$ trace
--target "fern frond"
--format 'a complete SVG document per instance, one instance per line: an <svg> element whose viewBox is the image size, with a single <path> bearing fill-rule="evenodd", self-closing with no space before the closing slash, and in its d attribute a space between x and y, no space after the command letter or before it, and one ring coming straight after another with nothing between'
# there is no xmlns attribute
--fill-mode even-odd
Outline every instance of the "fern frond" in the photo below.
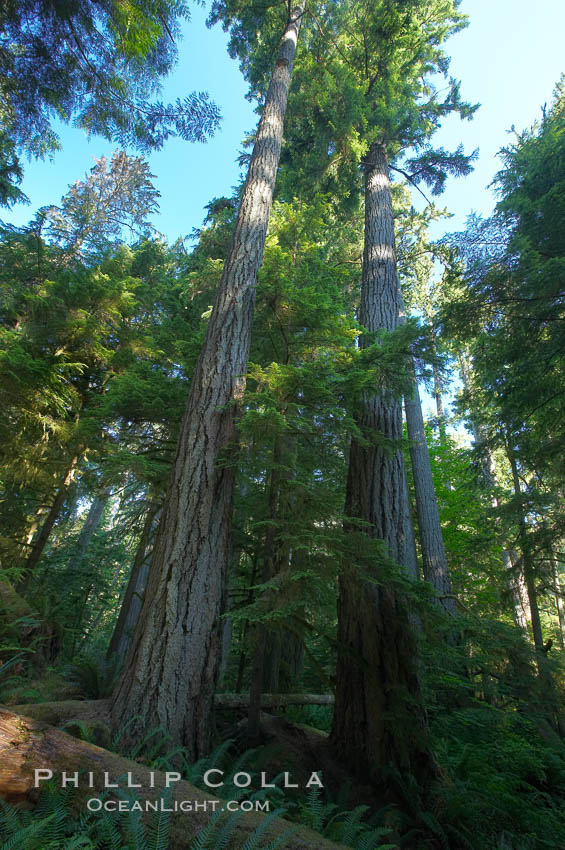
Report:
<svg viewBox="0 0 565 850"><path fill-rule="evenodd" d="M258 843L266 832L273 820L283 814L283 809L276 809L268 815L247 839L242 848L242 850L257 850L259 845Z"/></svg>

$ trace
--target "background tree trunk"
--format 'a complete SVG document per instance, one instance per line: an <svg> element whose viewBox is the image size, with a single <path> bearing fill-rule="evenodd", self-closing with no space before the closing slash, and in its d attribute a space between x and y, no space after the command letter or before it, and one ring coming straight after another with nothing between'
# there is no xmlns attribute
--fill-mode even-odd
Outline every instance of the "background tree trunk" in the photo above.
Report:
<svg viewBox="0 0 565 850"><path fill-rule="evenodd" d="M123 661L128 651L139 616L143 602L154 538L156 531L160 513L160 506L154 505L148 511L136 551L126 590L108 648L107 653L108 658L115 655Z"/></svg>
<svg viewBox="0 0 565 850"><path fill-rule="evenodd" d="M411 396L405 397L405 408L408 436L410 442L409 449L413 475L424 578L431 583L444 610L451 615L456 615L456 607L444 544L428 449L417 381L413 366L411 365L413 376L413 390Z"/></svg>
<svg viewBox="0 0 565 850"><path fill-rule="evenodd" d="M555 596L559 625L559 637L561 648L565 648L565 606L563 598L563 593L560 580L558 563L556 558L552 549L550 549L549 556L555 589Z"/></svg>
<svg viewBox="0 0 565 850"><path fill-rule="evenodd" d="M338 620L338 658L336 680L336 699L331 741L338 756L358 774L373 776L383 768L392 767L401 773L411 772L423 784L435 770L428 748L426 721L419 684L415 642L404 599L393 588L363 580L354 567L342 570L339 585ZM401 564L406 564L405 493L403 457L400 446L402 438L402 401L384 392L363 398L356 419L362 433L372 442L368 447L352 439L349 460L345 514L370 523L370 535L384 542L388 555ZM383 145L372 144L365 167L365 233L360 322L370 333L383 328L390 331L398 326L401 306L398 283L394 228L387 159ZM392 446L379 444L379 436L392 442ZM346 529L354 533L356 527L352 525ZM368 342L361 338L361 347Z"/></svg>
<svg viewBox="0 0 565 850"><path fill-rule="evenodd" d="M136 716L130 727L132 737L141 738L148 727L161 724L170 734L173 744L185 745L192 760L209 750L213 698L220 660L221 616L224 607L234 475L233 466L225 463L235 434L236 404L241 400L245 384L257 275L261 263L280 153L288 91L303 8L295 6L284 34L259 126L240 208L203 347L195 370L150 569L147 591L128 662L114 696L113 715L116 726Z"/></svg>
<svg viewBox="0 0 565 850"><path fill-rule="evenodd" d="M31 550L25 564L25 574L18 588L25 591L29 586L33 574L36 569L44 550L54 525L60 514L68 494L69 488L73 480L75 471L81 454L77 453L72 459L62 479L51 506L39 531L31 543Z"/></svg>
<svg viewBox="0 0 565 850"><path fill-rule="evenodd" d="M530 608L525 584L522 560L512 548L503 548L501 555L504 572L509 593L512 600L513 616L516 625L529 640L528 622L531 618ZM486 487L490 490L495 491L498 486L498 479L494 459L489 445L488 436L483 429L471 420L471 428L475 444L481 455L482 476ZM457 355L461 376L465 389L469 392L471 388L471 366L465 353L460 350ZM491 500L493 508L500 508L500 502L493 492Z"/></svg>
<svg viewBox="0 0 565 850"><path fill-rule="evenodd" d="M111 488L106 488L100 495L96 495L89 508L87 515L80 532L77 544L77 551L69 561L67 568L67 573L73 573L77 571L80 565L89 544L99 524L103 514L111 492Z"/></svg>

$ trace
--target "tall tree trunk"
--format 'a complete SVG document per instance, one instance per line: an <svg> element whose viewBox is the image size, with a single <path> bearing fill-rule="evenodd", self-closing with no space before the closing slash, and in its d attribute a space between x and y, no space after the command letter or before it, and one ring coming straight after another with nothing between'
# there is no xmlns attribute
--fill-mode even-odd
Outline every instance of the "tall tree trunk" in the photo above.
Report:
<svg viewBox="0 0 565 850"><path fill-rule="evenodd" d="M71 574L76 572L79 568L88 546L100 522L110 495L111 489L107 487L103 492L95 496L89 508L87 515L80 532L77 544L77 551L69 561L67 567L67 573Z"/></svg>
<svg viewBox="0 0 565 850"><path fill-rule="evenodd" d="M26 536L25 542L21 548L21 556L22 560L26 560L30 553L33 541L41 522L41 518L47 513L48 508L42 504L37 510L28 528Z"/></svg>
<svg viewBox="0 0 565 850"><path fill-rule="evenodd" d="M519 545L531 617L531 622L534 645L539 657L545 658L543 636L537 596L537 591L535 577L535 572L527 530L526 524L522 508L519 506L516 513L517 519ZM507 433L507 456L511 470L515 497L520 497L522 494L516 458L511 441L511 435Z"/></svg>
<svg viewBox="0 0 565 850"><path fill-rule="evenodd" d="M80 454L78 452L72 459L64 474L51 506L39 531L33 540L30 553L25 564L25 574L19 586L24 590L29 587L31 580L40 560L54 525L58 518L63 507L79 461Z"/></svg>
<svg viewBox="0 0 565 850"><path fill-rule="evenodd" d="M245 620L241 628L240 639L240 643L241 647L239 656L236 680L235 691L239 693L242 692L245 669L248 658L248 637L250 632L249 621ZM259 556L256 551L253 557L248 586L249 588L244 604L251 605L255 596L255 586L259 572Z"/></svg>
<svg viewBox="0 0 565 850"><path fill-rule="evenodd" d="M436 405L437 423L439 438L442 445L446 443L447 436L446 429L445 409L443 404L441 380L438 367L434 363L432 370L433 373L434 397Z"/></svg>
<svg viewBox="0 0 565 850"><path fill-rule="evenodd" d="M562 715L562 708L561 701L556 691L551 671L548 664L547 653L551 646L551 641L544 645L541 621L538 602L535 570L527 527L522 506L518 506L517 512L518 537L531 616L531 623L539 677L543 689L541 710L546 714L549 721L561 736L565 738L565 719ZM514 452L510 430L506 432L506 451L511 470L515 496L518 497L522 494L516 457Z"/></svg>
<svg viewBox="0 0 565 850"><path fill-rule="evenodd" d="M501 554L512 604L514 622L526 638L529 640L528 625L528 620L531 619L530 608L523 573L523 567L522 562L515 551L504 549ZM498 507L498 500L494 499L494 505Z"/></svg>
<svg viewBox="0 0 565 850"><path fill-rule="evenodd" d="M405 564L408 575L415 581L419 580L420 576L420 570L418 560L412 515L411 502L406 471L406 467L404 466L403 486L404 492L404 503L403 507L404 515L404 534L406 542L406 548Z"/></svg>
<svg viewBox="0 0 565 850"><path fill-rule="evenodd" d="M563 591L561 585L557 560L552 549L549 549L549 556L554 584L555 590L555 596L559 625L559 637L561 648L565 650L565 606L563 598Z"/></svg>
<svg viewBox="0 0 565 850"><path fill-rule="evenodd" d="M422 785L436 770L429 750L426 719L420 689L415 641L404 599L391 587L364 580L354 566L343 569L340 577L338 611L338 658L336 678L336 699L331 741L336 752L358 775L373 776L386 767L392 767L402 774L412 773ZM402 437L402 401L384 392L363 398L356 416L357 424L370 445L351 439L345 509L346 515L370 523L370 536L384 541L388 555L402 565L406 563L404 458L399 447ZM399 324L400 300L388 166L384 146L372 144L365 166L365 233L360 322L370 333L381 329L392 330ZM378 443L379 436L393 442L391 447ZM359 535L353 523L345 529Z"/></svg>
<svg viewBox="0 0 565 850"><path fill-rule="evenodd" d="M302 650L302 641L298 638L294 624L286 628L286 619L277 623L277 628L270 630L266 646L262 689L267 692L278 693L281 687L281 676L284 683L284 688L289 691L289 678L293 669L299 669ZM295 485L297 458L297 440L296 435L286 433L278 436L277 456L280 467L278 494L277 519L278 527L284 532L300 513L300 506L297 502ZM273 563L273 575L282 574L282 581L277 596L276 603L279 608L294 604L296 597L300 592L300 584L290 581L290 573L298 568L299 552L292 552L288 539L277 539Z"/></svg>
<svg viewBox="0 0 565 850"><path fill-rule="evenodd" d="M263 685L268 641L272 652L273 648L273 640L267 628L263 622L257 621L254 631L254 641L247 731L247 735L250 746L254 746L259 742L260 730L261 693L263 689ZM269 523L266 530L263 551L262 583L268 582L275 575L276 541L276 523L278 518L279 498L279 491L281 475L281 439L278 435L275 439L273 454L273 464L270 476L268 496L268 515ZM278 664L276 677L278 681ZM277 661L280 663L280 654Z"/></svg>
<svg viewBox="0 0 565 850"><path fill-rule="evenodd" d="M444 610L451 615L456 615L456 607L444 544L428 449L417 381L413 366L411 366L413 377L412 395L405 398L405 409L411 462L413 475L424 578L431 583Z"/></svg>
<svg viewBox="0 0 565 850"><path fill-rule="evenodd" d="M107 657L116 656L123 661L127 654L140 613L146 586L150 560L161 507L153 504L148 510L137 547L126 590L107 651Z"/></svg>
<svg viewBox="0 0 565 850"><path fill-rule="evenodd" d="M295 5L285 31L262 114L235 227L205 339L192 382L151 565L146 596L134 638L131 653L113 699L113 721L118 725L136 716L130 728L132 738L141 737L145 729L158 724L166 728L174 744L186 746L190 760L209 751L212 705L219 665L222 611L224 607L233 493L234 465L219 464L234 440L236 407L244 391L257 277L262 258L282 140L284 119L302 9Z"/></svg>

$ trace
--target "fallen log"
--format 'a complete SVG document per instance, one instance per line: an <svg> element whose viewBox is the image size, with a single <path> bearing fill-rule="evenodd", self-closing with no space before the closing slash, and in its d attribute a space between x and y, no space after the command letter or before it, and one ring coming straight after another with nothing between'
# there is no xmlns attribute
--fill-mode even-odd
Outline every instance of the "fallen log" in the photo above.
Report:
<svg viewBox="0 0 565 850"><path fill-rule="evenodd" d="M79 786L76 790L75 806L85 811L88 799L98 798L103 791L108 778L113 782L127 776L132 786L136 784L135 795L139 801L154 801L159 799L167 781L166 773L154 771L138 763L73 737L42 722L16 714L10 709L0 708L0 797L8 801L34 803L39 793L35 785L35 770L51 770L55 779L60 779L64 770L68 777L79 771ZM169 850L186 850L199 831L204 827L217 809L225 803L185 781L172 783L172 797L168 805L172 810L170 823ZM295 832L283 846L289 850L343 850L343 846L330 842L318 834L302 826L295 826ZM239 848L268 816L255 812L246 812L237 821L230 843L230 848ZM291 824L279 817L269 823L264 835L264 840L272 841L288 830ZM190 801L193 805L193 811L173 811L182 801ZM195 803L200 803L200 810L194 808Z"/></svg>
<svg viewBox="0 0 565 850"><path fill-rule="evenodd" d="M109 708L109 700L66 700L51 702L0 706L8 711L56 726L60 726L71 720L80 720L87 724L90 721L109 726L110 719Z"/></svg>

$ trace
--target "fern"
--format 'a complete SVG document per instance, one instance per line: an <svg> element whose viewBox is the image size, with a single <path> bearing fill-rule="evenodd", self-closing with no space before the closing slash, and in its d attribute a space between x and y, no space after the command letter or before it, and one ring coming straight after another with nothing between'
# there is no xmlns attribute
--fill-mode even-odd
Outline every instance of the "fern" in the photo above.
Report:
<svg viewBox="0 0 565 850"><path fill-rule="evenodd" d="M325 817L326 813L324 804L321 798L321 791L318 786L314 786L309 791L307 795L307 800L305 812L308 818L308 825L314 830L318 832L322 832Z"/></svg>
<svg viewBox="0 0 565 850"><path fill-rule="evenodd" d="M279 848L284 848L288 842L296 832L296 828L290 828L284 832L274 840L265 846L264 850L279 850Z"/></svg>
<svg viewBox="0 0 565 850"><path fill-rule="evenodd" d="M384 828L373 829L369 830L356 841L355 846L355 850L398 850L398 845L389 843L385 844L379 844L380 839L387 835L390 835L390 829L382 827Z"/></svg>
<svg viewBox="0 0 565 850"><path fill-rule="evenodd" d="M343 822L340 839L345 844L352 844L357 838L360 832L366 828L360 823L362 818L367 814L369 807L361 805L357 807L348 814Z"/></svg>
<svg viewBox="0 0 565 850"><path fill-rule="evenodd" d="M189 768L188 777L189 781L197 785L202 783L203 777L207 770L218 767L224 760L227 754L232 747L234 743L233 739L228 739L218 746L211 755L200 759Z"/></svg>
<svg viewBox="0 0 565 850"><path fill-rule="evenodd" d="M242 850L257 850L259 845L258 843L264 835L275 818L280 816L285 813L283 809L276 809L268 815L265 819L246 840L242 847Z"/></svg>
<svg viewBox="0 0 565 850"><path fill-rule="evenodd" d="M218 823L224 813L221 811L217 811L212 816L208 822L199 832L191 845L190 850L208 850L208 843L214 835L218 827Z"/></svg>
<svg viewBox="0 0 565 850"><path fill-rule="evenodd" d="M213 850L223 850L230 845L232 836L237 823L241 818L244 813L240 810L239 810L229 816L223 825L219 826L214 838Z"/></svg>
<svg viewBox="0 0 565 850"><path fill-rule="evenodd" d="M64 723L61 728L64 730L68 729L72 729L71 734L75 737L79 737L79 739L89 743L95 743L94 739L93 730L83 721L79 719L71 720ZM76 735L76 729L80 734Z"/></svg>
<svg viewBox="0 0 565 850"><path fill-rule="evenodd" d="M34 821L26 826L19 828L8 841L3 844L0 850L37 850L38 845L37 840L39 836L48 836L49 832L49 827L55 816L51 814L49 817ZM44 844L45 850L54 846L52 841L48 838L48 845Z"/></svg>
<svg viewBox="0 0 565 850"><path fill-rule="evenodd" d="M159 813L156 819L155 827L153 832L151 850L168 850L169 842L169 827L170 823L169 812L162 810L168 808L172 797L172 788L167 788L163 793L163 800L165 804Z"/></svg>

